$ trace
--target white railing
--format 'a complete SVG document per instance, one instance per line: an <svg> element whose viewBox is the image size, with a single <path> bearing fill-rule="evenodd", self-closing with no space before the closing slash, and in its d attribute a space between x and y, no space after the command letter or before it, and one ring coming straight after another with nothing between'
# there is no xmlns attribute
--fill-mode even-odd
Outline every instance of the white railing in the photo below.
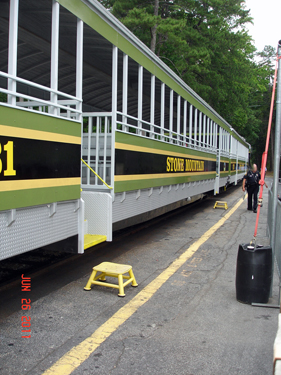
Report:
<svg viewBox="0 0 281 375"><path fill-rule="evenodd" d="M205 142L204 141L196 140L189 135L184 135L180 133L162 127L157 125L138 118L121 112L117 112L116 129L118 131L131 133L140 136L145 137L180 146L186 148L186 147L198 150L207 151L212 153L216 153L216 147Z"/></svg>
<svg viewBox="0 0 281 375"><path fill-rule="evenodd" d="M81 156L94 171L111 187L114 185L114 144L112 140L112 113L108 112L95 112L93 113L83 113L83 132L82 139ZM96 175L94 175L86 165L82 164L82 189L90 189L94 188L99 190L110 189L100 181ZM84 119L86 119L86 123L85 123Z"/></svg>
<svg viewBox="0 0 281 375"><path fill-rule="evenodd" d="M50 100L48 100L33 96L24 94L17 91L12 91L2 87L0 87L0 92L1 92L7 95L7 103L0 103L3 105L14 106L28 109L33 111L51 114L55 116L77 120L79 120L82 113L82 100L73 96L27 80L19 77L13 76L4 72L0 71L0 77L4 77L9 81L13 81L34 88L50 95ZM8 88L8 81L6 86Z"/></svg>
<svg viewBox="0 0 281 375"><path fill-rule="evenodd" d="M220 150L220 156L221 156L225 157L230 158L230 153L228 151L224 150Z"/></svg>

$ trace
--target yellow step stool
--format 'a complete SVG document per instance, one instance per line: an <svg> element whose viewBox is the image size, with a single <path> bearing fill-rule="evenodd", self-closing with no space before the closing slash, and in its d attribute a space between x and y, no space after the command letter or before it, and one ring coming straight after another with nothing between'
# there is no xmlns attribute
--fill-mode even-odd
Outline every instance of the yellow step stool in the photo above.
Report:
<svg viewBox="0 0 281 375"><path fill-rule="evenodd" d="M133 287L137 287L138 285L132 270L132 266L108 262L104 262L94 267L91 275L84 289L88 291L91 290L91 285L100 285L115 288L120 290L118 296L123 297L125 296L124 287L131 283ZM118 278L118 285L109 283L106 282L106 276ZM127 280L124 284L123 279ZM127 273L129 273L129 276L125 275ZM98 271L101 273L97 275Z"/></svg>
<svg viewBox="0 0 281 375"><path fill-rule="evenodd" d="M213 208L224 208L226 211L228 208L228 206L226 201L216 201L216 202Z"/></svg>

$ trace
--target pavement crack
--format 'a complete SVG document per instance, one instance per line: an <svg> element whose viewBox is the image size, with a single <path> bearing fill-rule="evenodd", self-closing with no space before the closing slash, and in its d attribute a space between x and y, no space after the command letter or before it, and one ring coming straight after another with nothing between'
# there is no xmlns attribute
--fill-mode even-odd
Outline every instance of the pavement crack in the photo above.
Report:
<svg viewBox="0 0 281 375"><path fill-rule="evenodd" d="M119 366L121 359L124 354L126 347L125 343L123 342L128 338L124 338L122 341L122 345L123 347L121 352L115 362L114 366L110 369L109 369L108 373L110 374L113 371Z"/></svg>

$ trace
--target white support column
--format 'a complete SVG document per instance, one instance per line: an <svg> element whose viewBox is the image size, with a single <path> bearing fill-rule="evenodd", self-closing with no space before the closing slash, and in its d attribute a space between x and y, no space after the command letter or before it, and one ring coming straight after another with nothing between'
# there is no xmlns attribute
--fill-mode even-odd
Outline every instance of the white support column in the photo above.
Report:
<svg viewBox="0 0 281 375"><path fill-rule="evenodd" d="M235 181L235 185L237 185L238 179L238 171L239 173L238 167L239 169L238 164L238 142L235 138L235 146L236 162L236 170Z"/></svg>
<svg viewBox="0 0 281 375"><path fill-rule="evenodd" d="M154 133L153 135L154 130L154 126L155 116L155 75L151 75L151 95L150 112L150 123L153 124L150 129L151 132L150 135L151 138L154 138Z"/></svg>
<svg viewBox="0 0 281 375"><path fill-rule="evenodd" d="M230 144L230 135L227 131L227 151L229 154Z"/></svg>
<svg viewBox="0 0 281 375"><path fill-rule="evenodd" d="M10 0L9 28L9 35L8 58L8 74L16 77L17 73L17 54L18 32L18 20L19 4L19 0ZM17 89L17 85L16 80L8 78L8 90L9 90L15 93ZM16 95L8 95L8 104L16 106Z"/></svg>
<svg viewBox="0 0 281 375"><path fill-rule="evenodd" d="M207 138L206 142L207 146L208 149L210 145L210 120L208 116L207 121L207 135L206 139Z"/></svg>
<svg viewBox="0 0 281 375"><path fill-rule="evenodd" d="M161 140L164 140L164 131L165 113L165 83L161 82L161 118L160 122L161 130Z"/></svg>
<svg viewBox="0 0 281 375"><path fill-rule="evenodd" d="M169 118L169 132L170 130L169 134L170 142L173 143L173 132L172 134L173 130L173 90L170 90L170 101Z"/></svg>
<svg viewBox="0 0 281 375"><path fill-rule="evenodd" d="M60 4L56 0L52 0L52 18L51 41L51 81L50 85L51 89L57 91L58 89L58 71L59 49L59 18ZM57 105L58 97L56 93L50 92L50 102ZM50 105L49 111L51 114L58 115L58 108Z"/></svg>
<svg viewBox="0 0 281 375"><path fill-rule="evenodd" d="M202 147L202 113L203 112L199 111L199 146Z"/></svg>
<svg viewBox="0 0 281 375"><path fill-rule="evenodd" d="M108 117L106 116L104 120L104 137L103 154L103 177L102 177L105 182L106 180L106 167L107 159L106 161L107 151L107 145L108 127Z"/></svg>
<svg viewBox="0 0 281 375"><path fill-rule="evenodd" d="M229 134L230 133L226 132L226 150L229 154Z"/></svg>
<svg viewBox="0 0 281 375"><path fill-rule="evenodd" d="M218 124L215 123L215 148L217 148L217 143L218 129Z"/></svg>
<svg viewBox="0 0 281 375"><path fill-rule="evenodd" d="M229 154L230 151L230 135L231 134L227 133L227 137L228 145L227 150Z"/></svg>
<svg viewBox="0 0 281 375"><path fill-rule="evenodd" d="M178 95L177 100L177 144L178 144L182 143L180 141L181 137L180 132L181 109L181 97L182 96Z"/></svg>
<svg viewBox="0 0 281 375"><path fill-rule="evenodd" d="M83 128L82 107L83 85L83 21L77 18L77 27L76 50L76 97L80 100L76 105L76 109L80 111L81 112L76 114L76 120L81 122L81 138L83 143ZM81 164L81 174L82 172L82 168L86 168L84 167L86 166L82 167L82 161ZM89 148L89 138L88 140L88 146ZM81 149L81 155L82 153L82 147ZM88 167L86 169L90 171ZM87 177L87 183L88 181L88 175ZM89 122L88 124L88 129L89 127ZM88 135L89 133L89 128L88 130ZM89 153L89 149L88 148L88 153ZM89 165L89 161L88 159L88 163Z"/></svg>
<svg viewBox="0 0 281 375"><path fill-rule="evenodd" d="M199 109L195 108L194 117L194 144L196 148L197 145L197 116L198 110Z"/></svg>
<svg viewBox="0 0 281 375"><path fill-rule="evenodd" d="M111 175L110 184L113 188L114 185L115 163L115 134L116 130L117 114L116 115L117 109L117 93L118 71L118 49L117 47L113 45L112 56L112 124L111 145ZM112 188L111 193L114 194L114 192Z"/></svg>
<svg viewBox="0 0 281 375"><path fill-rule="evenodd" d="M95 170L98 175L99 173L99 154L100 132L100 128L101 118L99 117L97 117L95 118L96 122L96 135L95 133L96 139L96 150L95 155L96 153L95 160ZM99 181L96 175L95 176L95 185L98 185Z"/></svg>
<svg viewBox="0 0 281 375"><path fill-rule="evenodd" d="M76 109L80 111L81 112L76 114L76 119L82 123L82 107L83 85L83 21L79 19L77 19L77 29L76 50L76 97L81 101L76 105ZM83 134L83 130L82 128L82 132Z"/></svg>
<svg viewBox="0 0 281 375"><path fill-rule="evenodd" d="M218 124L215 123L215 128L214 135L215 139L214 140L214 147L217 148L218 134Z"/></svg>
<svg viewBox="0 0 281 375"><path fill-rule="evenodd" d="M128 128L125 124L127 124L127 113L128 93L128 55L124 53L123 56L123 79L122 98L122 110L123 114L122 119L123 124L122 127L123 131L128 131Z"/></svg>
<svg viewBox="0 0 281 375"><path fill-rule="evenodd" d="M215 148L216 136L216 124L213 120L213 148Z"/></svg>
<svg viewBox="0 0 281 375"><path fill-rule="evenodd" d="M214 148L218 147L217 146L217 125L218 124L214 123Z"/></svg>
<svg viewBox="0 0 281 375"><path fill-rule="evenodd" d="M206 116L204 113L203 118L203 146L205 149L206 145Z"/></svg>
<svg viewBox="0 0 281 375"><path fill-rule="evenodd" d="M216 125L214 121L213 122L213 132L212 145L213 149L215 146L215 127Z"/></svg>
<svg viewBox="0 0 281 375"><path fill-rule="evenodd" d="M142 121L141 123L142 117L142 112L143 94L143 68L140 64L138 67L138 121L138 130L137 134L142 134L141 130L142 128Z"/></svg>
<svg viewBox="0 0 281 375"><path fill-rule="evenodd" d="M222 129L223 128L219 127L219 146L217 150L217 160L216 177L216 187L215 192L216 194L219 193L219 187L220 169L221 154L222 148Z"/></svg>
<svg viewBox="0 0 281 375"><path fill-rule="evenodd" d="M215 148L216 140L216 124L214 120L213 122L213 148Z"/></svg>
<svg viewBox="0 0 281 375"><path fill-rule="evenodd" d="M91 116L89 117L88 118L88 142L87 162L90 167L91 165L91 159L90 161L91 153L91 141L92 137L93 121L93 117ZM87 180L87 185L90 185L90 170L87 166L86 168Z"/></svg>
<svg viewBox="0 0 281 375"><path fill-rule="evenodd" d="M225 131L225 149L226 153L228 149L228 134L226 130Z"/></svg>
<svg viewBox="0 0 281 375"><path fill-rule="evenodd" d="M210 147L213 148L213 120L210 120Z"/></svg>
<svg viewBox="0 0 281 375"><path fill-rule="evenodd" d="M214 121L212 121L212 125L211 140L211 145L213 149L214 146L214 125L215 125Z"/></svg>
<svg viewBox="0 0 281 375"><path fill-rule="evenodd" d="M193 119L193 107L190 103L189 119L189 144L191 147L192 143L192 133L193 125L192 127L193 123L192 125Z"/></svg>
<svg viewBox="0 0 281 375"><path fill-rule="evenodd" d="M183 111L184 109L183 118L183 136L184 134L183 138L184 146L187 146L186 134L187 130L187 102L188 101L184 100L184 104Z"/></svg>
<svg viewBox="0 0 281 375"><path fill-rule="evenodd" d="M214 195L217 195L215 194L219 193L219 185L220 169L220 147L218 147L216 151L216 177L215 184Z"/></svg>

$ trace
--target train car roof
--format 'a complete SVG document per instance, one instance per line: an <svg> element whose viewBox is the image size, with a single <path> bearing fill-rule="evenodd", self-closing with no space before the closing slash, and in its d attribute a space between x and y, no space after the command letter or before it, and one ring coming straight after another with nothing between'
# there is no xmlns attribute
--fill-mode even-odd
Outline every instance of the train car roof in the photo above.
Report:
<svg viewBox="0 0 281 375"><path fill-rule="evenodd" d="M206 102L193 90L171 69L154 53L124 25L104 7L96 0L83 0L83 3L87 4L101 19L105 21L110 28L103 31L105 37L120 49L142 65L149 71L165 83L176 92L211 118L210 113L216 117L214 120L226 129L248 147L251 145L225 120ZM122 40L114 39L117 36L112 32L113 30L128 41L131 45L131 46L136 48L149 60L143 61L142 57L136 55L134 49L122 42ZM67 7L69 0L58 0L62 5ZM171 86L166 82L171 80L168 78L172 78L176 85ZM165 75L164 78L157 68L160 68ZM188 94L186 95L182 94L182 88ZM71 2L78 2L81 0L71 0ZM155 65L151 66L151 61Z"/></svg>

